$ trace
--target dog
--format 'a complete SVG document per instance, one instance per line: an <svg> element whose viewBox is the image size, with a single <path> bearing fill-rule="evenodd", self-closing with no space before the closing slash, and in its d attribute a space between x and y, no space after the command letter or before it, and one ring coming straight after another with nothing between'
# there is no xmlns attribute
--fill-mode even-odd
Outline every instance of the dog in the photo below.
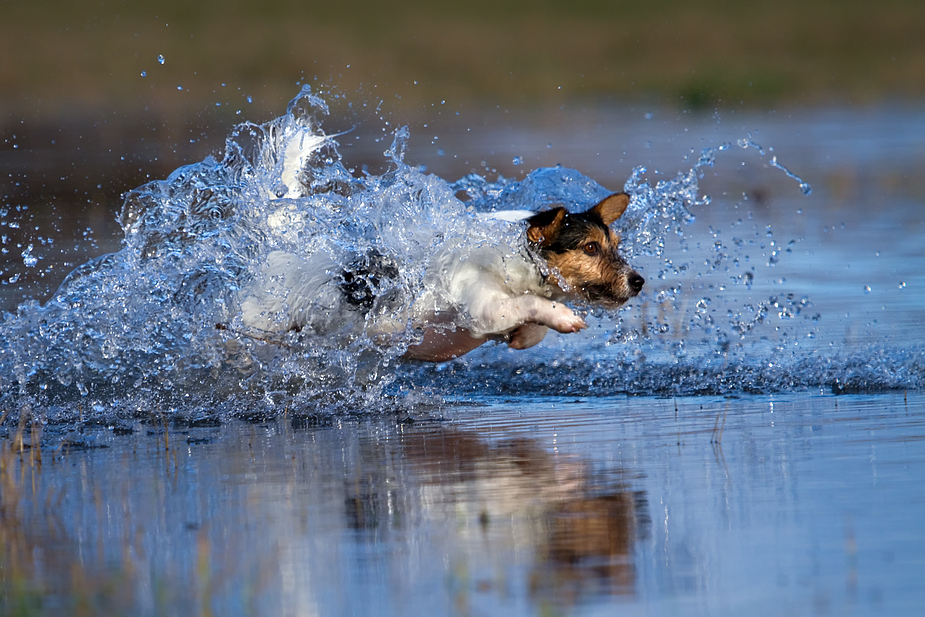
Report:
<svg viewBox="0 0 925 617"><path fill-rule="evenodd" d="M374 251L355 257L346 268L322 251L305 258L281 250L270 253L261 272L243 292L240 322L246 331L275 335L307 329L320 334L335 331L352 320L360 319L368 336L377 342L412 329L417 336L402 356L409 361L442 362L457 358L490 341L500 341L517 350L527 349L542 341L550 328L561 333L574 333L586 328L585 320L563 302L576 302L616 309L641 292L645 281L618 253L619 239L610 227L625 211L631 199L624 193L612 194L584 212L572 212L562 205L538 213L517 211L487 215L523 227L522 247L480 246L465 253L450 248L436 255L424 276L423 293L403 304L403 310L384 310L403 303L389 296L389 283L400 275L400 260Z"/></svg>

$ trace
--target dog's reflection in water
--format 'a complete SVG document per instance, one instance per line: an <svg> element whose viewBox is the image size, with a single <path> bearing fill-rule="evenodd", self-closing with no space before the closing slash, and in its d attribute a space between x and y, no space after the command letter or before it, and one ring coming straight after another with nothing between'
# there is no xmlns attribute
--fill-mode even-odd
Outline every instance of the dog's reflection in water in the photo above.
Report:
<svg viewBox="0 0 925 617"><path fill-rule="evenodd" d="M353 528L382 528L386 500L394 513L396 507L411 510L399 514L405 522L415 520L447 527L438 543L449 561L462 560L473 577L473 592L490 592L512 583L499 580L493 574L511 567L526 567L527 588L535 601L574 604L591 595L634 594L636 576L634 553L637 540L648 535L650 526L645 495L628 487L623 471L594 472L585 460L552 452L535 440L520 436L500 439L474 431L434 425L406 427L401 433L398 454L408 475L400 482L371 478L348 489L347 516ZM377 445L375 457L384 455Z"/></svg>
<svg viewBox="0 0 925 617"><path fill-rule="evenodd" d="M645 495L617 489L598 495L579 495L552 505L546 516L547 532L546 542L539 547L538 562L530 581L531 593L542 594L552 587L560 593L575 596L589 592L632 594L635 589L635 566L633 558L636 537L648 533L648 519L645 513Z"/></svg>

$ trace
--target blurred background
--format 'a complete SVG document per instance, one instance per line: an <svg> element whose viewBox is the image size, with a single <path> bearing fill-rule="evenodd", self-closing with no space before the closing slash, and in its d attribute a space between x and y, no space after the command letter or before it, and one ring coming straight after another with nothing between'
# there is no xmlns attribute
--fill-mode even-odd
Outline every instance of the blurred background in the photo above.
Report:
<svg viewBox="0 0 925 617"><path fill-rule="evenodd" d="M468 104L547 106L580 99L595 99L613 103L644 100L694 109L748 105L865 104L896 97L920 97L925 91L925 7L917 0L789 0L738 2L727 0L640 2L613 0L465 0L451 3L354 1L346 3L299 0L159 2L37 0L33 2L3 2L0 78L4 122L87 116L162 115L166 123L216 105L236 110L248 103L248 115L277 114L301 82L321 81L351 94L359 90L409 112L442 100Z"/></svg>
<svg viewBox="0 0 925 617"><path fill-rule="evenodd" d="M454 111L501 107L511 111L554 109L574 104L645 105L700 111L750 108L777 109L798 106L844 106L920 100L925 92L925 4L917 0L784 0L744 2L729 0L638 2L623 0L464 0L450 3L358 0L348 3L301 0L224 0L137 2L121 0L4 0L0 25L0 124L5 168L17 167L11 148L40 150L48 166L62 170L75 156L59 154L78 145L84 157L103 157L103 165L114 164L137 143L166 142L181 150L241 119L259 122L280 115L303 82L336 90L355 106L374 105L386 113L399 112L404 123L426 116L437 104Z"/></svg>
<svg viewBox="0 0 925 617"><path fill-rule="evenodd" d="M529 153L534 144L517 140L518 127L531 131L544 147L543 130L562 132L581 120L593 135L591 117L603 110L625 110L636 122L655 113L680 115L687 123L742 112L778 113L811 110L817 119L837 110L918 106L925 92L925 4L918 0L784 0L747 2L724 0L642 2L615 0L465 0L451 3L354 1L346 3L299 0L226 0L135 2L120 0L3 0L0 24L0 196L7 214L0 221L37 246L53 235L65 252L74 246L68 268L96 249L93 242L119 238L114 219L124 191L221 150L231 126L242 121L263 122L282 114L303 83L322 93L333 108L327 131L350 131L352 165L380 159L396 125L409 124L412 143L428 145L427 156L411 159L452 180L472 171L497 171L516 178L546 158L517 167L508 150ZM636 160L622 161L615 177L626 178ZM21 268L25 276L55 275ZM377 139L360 140L365 129ZM471 140L468 147L452 135Z"/></svg>

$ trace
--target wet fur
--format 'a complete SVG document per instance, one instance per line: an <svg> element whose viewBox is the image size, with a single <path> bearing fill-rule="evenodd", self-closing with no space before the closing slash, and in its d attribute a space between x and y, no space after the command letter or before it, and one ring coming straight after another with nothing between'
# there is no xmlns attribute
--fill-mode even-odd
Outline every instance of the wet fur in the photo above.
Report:
<svg viewBox="0 0 925 617"><path fill-rule="evenodd" d="M560 206L528 217L525 231L528 247L515 258L501 248L481 247L463 257L452 252L437 256L427 277L424 294L410 307L410 322L423 333L418 343L408 348L405 359L439 362L458 357L491 340L503 341L515 349L526 349L541 342L550 328L562 333L574 333L586 327L584 320L562 302L575 300L615 309L639 293L645 280L618 254L619 239L609 227L627 208L629 196L622 193L609 196L586 212L572 213ZM272 253L256 287L249 290L242 301L242 323L246 329L280 333L305 327L323 333L331 325L345 321L350 313L364 316L366 331L374 340L401 331L408 322L372 316L383 282L398 275L397 263L377 253L359 257L338 277L329 277L330 266L321 255L317 264L289 254Z"/></svg>

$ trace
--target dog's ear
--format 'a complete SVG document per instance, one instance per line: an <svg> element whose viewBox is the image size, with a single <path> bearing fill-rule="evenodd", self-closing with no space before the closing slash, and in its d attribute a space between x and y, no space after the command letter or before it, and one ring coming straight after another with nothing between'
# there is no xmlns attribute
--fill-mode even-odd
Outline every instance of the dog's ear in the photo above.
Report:
<svg viewBox="0 0 925 617"><path fill-rule="evenodd" d="M630 200L629 196L625 193L616 193L604 199L588 211L599 215L604 224L608 226L620 217L625 211L629 204Z"/></svg>
<svg viewBox="0 0 925 617"><path fill-rule="evenodd" d="M538 213L528 219L529 226L527 230L527 237L530 243L544 245L548 245L553 242L561 227L568 210L560 206L549 210Z"/></svg>

